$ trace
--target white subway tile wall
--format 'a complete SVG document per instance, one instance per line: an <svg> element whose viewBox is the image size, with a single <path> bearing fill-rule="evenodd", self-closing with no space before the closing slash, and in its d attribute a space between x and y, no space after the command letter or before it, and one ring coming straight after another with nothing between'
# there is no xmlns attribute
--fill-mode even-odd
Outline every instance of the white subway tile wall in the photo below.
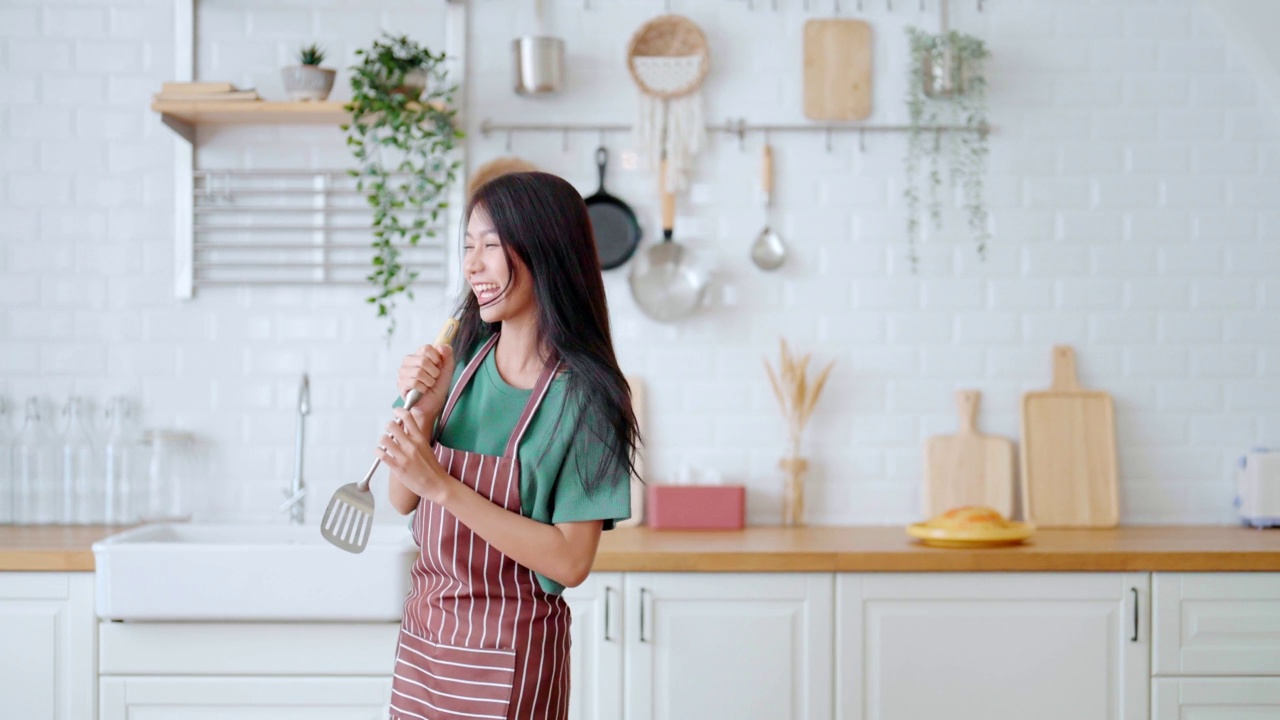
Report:
<svg viewBox="0 0 1280 720"><path fill-rule="evenodd" d="M947 208L943 231L927 233L913 274L904 238L904 136L891 134L772 134L778 184L772 221L794 253L782 271L762 274L748 262L748 244L765 222L758 182L761 135L711 137L677 213L676 235L716 267L709 309L675 326L648 321L629 295L625 268L606 273L616 347L625 372L643 377L649 392L647 450L650 481L670 481L687 465L748 485L751 523L777 520L785 433L760 361L776 357L778 336L836 368L809 430L809 519L815 523L900 523L918 519L922 441L955 430L953 390L982 390L981 428L1017 439L1020 393L1049 385L1051 345L1073 344L1083 385L1115 394L1123 518L1126 523L1215 523L1232 521L1232 463L1244 449L1280 443L1280 251L1276 244L1280 122L1253 70L1212 13L1195 0L986 0L952 0L952 24L989 44L990 169L984 184L994 236L980 261L958 208ZM452 303L430 288L400 312L400 331L388 344L360 289L208 289L183 302L173 295L173 135L148 108L150 94L175 75L171 0L14 0L0 12L0 395L18 406L28 396L134 397L147 427L181 427L197 432L207 446L207 484L197 496L200 517L280 521L277 506L291 470L297 380L309 372L313 396L306 458L312 523L333 489L363 475L392 397L399 358L432 336ZM468 166L514 153L593 192L597 133L484 135L480 122L628 123L637 93L623 65L627 40L642 22L668 8L662 0L548 0L545 32L567 38L567 88L556 97L522 98L511 92L510 40L539 28L532 2L473 0L469 4L470 73L465 82ZM342 68L382 28L409 35L443 49L445 0L197 0L196 78L231 81L283 100L278 70L305 41L329 49L328 66ZM713 61L703 94L710 121L802 123L802 27L837 7L821 0L669 0L707 31ZM198 168L335 168L350 162L336 128L202 128ZM937 2L842 2L838 12L868 20L875 30L874 123L905 122L906 26L937 27ZM626 133L608 133L610 189L637 207L648 243L660 235L654 176ZM333 97L351 95L343 70ZM384 501L378 517L395 522Z"/></svg>

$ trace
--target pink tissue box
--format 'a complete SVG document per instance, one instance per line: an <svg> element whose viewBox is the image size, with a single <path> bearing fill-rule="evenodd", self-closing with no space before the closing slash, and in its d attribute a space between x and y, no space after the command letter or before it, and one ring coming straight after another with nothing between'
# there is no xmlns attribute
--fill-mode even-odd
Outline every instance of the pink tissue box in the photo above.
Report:
<svg viewBox="0 0 1280 720"><path fill-rule="evenodd" d="M648 485L646 514L648 526L657 529L743 529L745 516L745 485Z"/></svg>

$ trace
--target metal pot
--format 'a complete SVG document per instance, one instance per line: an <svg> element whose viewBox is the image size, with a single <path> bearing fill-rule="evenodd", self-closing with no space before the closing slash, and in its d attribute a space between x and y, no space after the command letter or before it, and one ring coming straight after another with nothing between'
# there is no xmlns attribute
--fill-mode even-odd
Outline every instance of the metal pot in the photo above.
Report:
<svg viewBox="0 0 1280 720"><path fill-rule="evenodd" d="M514 91L521 95L533 95L554 93L559 91L563 84L564 42L560 38L541 36L522 36L512 41Z"/></svg>

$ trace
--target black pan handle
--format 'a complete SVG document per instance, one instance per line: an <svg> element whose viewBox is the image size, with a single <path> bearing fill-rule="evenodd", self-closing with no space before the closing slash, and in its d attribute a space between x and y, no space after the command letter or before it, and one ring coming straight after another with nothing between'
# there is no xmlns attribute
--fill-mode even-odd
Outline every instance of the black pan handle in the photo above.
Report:
<svg viewBox="0 0 1280 720"><path fill-rule="evenodd" d="M608 158L608 152L606 148L602 146L596 150L596 162L598 167L599 177L599 185L602 192L603 190Z"/></svg>

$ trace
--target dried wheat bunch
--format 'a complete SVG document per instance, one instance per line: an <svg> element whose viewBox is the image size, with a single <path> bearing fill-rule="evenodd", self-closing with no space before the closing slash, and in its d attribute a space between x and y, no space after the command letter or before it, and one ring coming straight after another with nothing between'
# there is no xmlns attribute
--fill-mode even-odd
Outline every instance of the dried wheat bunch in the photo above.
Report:
<svg viewBox="0 0 1280 720"><path fill-rule="evenodd" d="M808 380L807 371L811 356L807 354L797 357L790 352L785 337L780 342L780 371L776 373L766 358L764 363L773 390L787 423L792 458L799 455L801 437L824 387L835 361L830 362L818 375L811 385Z"/></svg>

